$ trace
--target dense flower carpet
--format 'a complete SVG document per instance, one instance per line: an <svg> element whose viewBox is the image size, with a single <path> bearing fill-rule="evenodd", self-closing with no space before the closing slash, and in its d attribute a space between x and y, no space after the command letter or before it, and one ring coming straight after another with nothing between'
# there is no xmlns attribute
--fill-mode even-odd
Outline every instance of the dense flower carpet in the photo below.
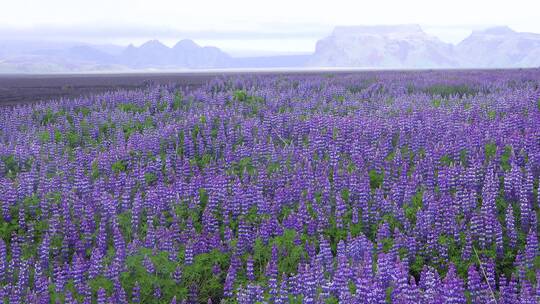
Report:
<svg viewBox="0 0 540 304"><path fill-rule="evenodd" d="M128 91L123 90L66 100L57 100L0 108L0 302L7 303L471 303L540 303L539 200L540 154L540 70L472 71L372 72L350 74L218 77L199 88L181 88L173 83Z"/></svg>

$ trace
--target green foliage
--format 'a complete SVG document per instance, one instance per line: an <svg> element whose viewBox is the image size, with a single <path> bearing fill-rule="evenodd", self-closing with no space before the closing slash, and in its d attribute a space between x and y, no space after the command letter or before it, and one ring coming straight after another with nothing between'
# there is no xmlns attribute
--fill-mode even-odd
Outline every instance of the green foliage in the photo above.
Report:
<svg viewBox="0 0 540 304"><path fill-rule="evenodd" d="M442 156L440 160L442 164L446 166L450 166L453 162L451 158L449 157L451 156L445 155L443 156Z"/></svg>
<svg viewBox="0 0 540 304"><path fill-rule="evenodd" d="M334 296L330 296L330 297L326 299L325 304L339 304L339 300Z"/></svg>
<svg viewBox="0 0 540 304"><path fill-rule="evenodd" d="M181 92L177 92L175 95L172 105L172 109L176 111L182 108L183 108L184 104L183 101L183 97Z"/></svg>
<svg viewBox="0 0 540 304"><path fill-rule="evenodd" d="M106 294L111 294L113 290L114 286L112 281L102 276L100 276L89 281L89 285L94 295L101 288L102 288L108 293Z"/></svg>
<svg viewBox="0 0 540 304"><path fill-rule="evenodd" d="M280 250L287 253L284 258L280 259L278 265L279 273L294 274L297 272L298 266L299 263L307 258L307 254L304 249L304 246L295 244L296 235L296 231L292 230L285 230L283 235L279 236L274 239L272 243L276 244ZM268 247L271 249L271 246Z"/></svg>
<svg viewBox="0 0 540 304"><path fill-rule="evenodd" d="M129 113L142 113L147 111L147 109L146 107L142 107L133 103L122 103L118 105L118 109L124 112Z"/></svg>
<svg viewBox="0 0 540 304"><path fill-rule="evenodd" d="M114 162L111 166L112 171L117 174L121 172L126 172L127 168L127 162L124 160L121 160Z"/></svg>
<svg viewBox="0 0 540 304"><path fill-rule="evenodd" d="M17 221L13 220L12 219L9 223L3 220L0 224L0 238L4 240L7 243L9 243L11 237L14 232L18 231L19 227Z"/></svg>
<svg viewBox="0 0 540 304"><path fill-rule="evenodd" d="M151 116L147 116L144 120L143 122L136 120L131 121L124 124L122 126L123 131L126 139L130 137L131 135L132 134L136 132L141 133L145 130L147 129L151 129L155 128L155 124L152 117Z"/></svg>
<svg viewBox="0 0 540 304"><path fill-rule="evenodd" d="M446 85L440 84L442 85L436 85L426 88L424 92L434 96L440 96L446 98L453 96L457 96L462 97L466 95L475 95L476 91L469 87L465 85Z"/></svg>
<svg viewBox="0 0 540 304"><path fill-rule="evenodd" d="M140 289L141 301L144 303L159 303L159 299L152 297L155 288L161 288L164 297L170 299L176 294L171 288L175 283L170 276L175 270L176 263L169 260L166 252L159 251L154 256L151 250L143 248L135 255L129 256L125 262L127 270L121 274L120 279L123 287L127 290L132 290L135 285L139 283ZM155 273L148 273L146 269L143 265L143 261L147 255L153 263L155 268ZM187 291L178 288L176 296Z"/></svg>
<svg viewBox="0 0 540 304"><path fill-rule="evenodd" d="M100 125L99 126L99 137L102 139L109 138L113 130L115 130L116 127L114 123L112 122L106 122Z"/></svg>
<svg viewBox="0 0 540 304"><path fill-rule="evenodd" d="M239 102L246 107L243 113L245 116L250 117L256 116L259 112L259 108L261 104L263 104L265 100L261 97L248 95L248 93L244 90L237 90L233 92L233 100Z"/></svg>
<svg viewBox="0 0 540 304"><path fill-rule="evenodd" d="M371 189L375 189L379 188L382 184L384 179L384 174L383 172L379 173L375 170L373 169L369 171L369 173L370 185Z"/></svg>
<svg viewBox="0 0 540 304"><path fill-rule="evenodd" d="M62 133L58 130L55 130L54 135L54 141L57 143L61 142L63 137Z"/></svg>
<svg viewBox="0 0 540 304"><path fill-rule="evenodd" d="M91 166L91 170L90 175L94 181L95 180L100 176L100 174L97 162L93 162Z"/></svg>
<svg viewBox="0 0 540 304"><path fill-rule="evenodd" d="M4 162L4 167L6 168L6 172L18 172L19 170L19 164L15 161L15 157L12 155L8 155L10 156L6 156L2 157L2 161Z"/></svg>
<svg viewBox="0 0 540 304"><path fill-rule="evenodd" d="M233 99L237 101L243 102L247 100L248 96L247 92L243 90L237 90L233 92Z"/></svg>
<svg viewBox="0 0 540 304"><path fill-rule="evenodd" d="M278 172L281 167L281 164L279 162L275 161L276 162L271 162L266 166L267 170L267 174L270 176L271 175L275 172Z"/></svg>
<svg viewBox="0 0 540 304"><path fill-rule="evenodd" d="M208 202L209 197L208 192L205 188L199 188L199 199L201 206L202 209L204 209Z"/></svg>
<svg viewBox="0 0 540 304"><path fill-rule="evenodd" d="M91 111L89 108L85 107L81 107L76 109L75 108L75 113L80 113L84 116L82 117L86 117L90 115Z"/></svg>
<svg viewBox="0 0 540 304"><path fill-rule="evenodd" d="M13 179L21 172L28 171L31 167L32 161L29 159L23 162L17 160L14 155L0 156L0 161L4 162L5 173L6 177Z"/></svg>
<svg viewBox="0 0 540 304"><path fill-rule="evenodd" d="M47 109L47 110L40 118L40 124L44 126L55 123L58 116L59 116L58 113L53 113L51 109Z"/></svg>
<svg viewBox="0 0 540 304"><path fill-rule="evenodd" d="M145 181L147 185L154 185L157 180L156 174L148 172L144 174Z"/></svg>
<svg viewBox="0 0 540 304"><path fill-rule="evenodd" d="M424 258L420 255L416 255L416 256L413 262L411 263L410 268L410 273L418 280L420 277L420 275L425 264L425 262Z"/></svg>
<svg viewBox="0 0 540 304"><path fill-rule="evenodd" d="M468 150L466 149L462 149L460 152L460 160L462 164L462 165L466 167L468 164Z"/></svg>
<svg viewBox="0 0 540 304"><path fill-rule="evenodd" d="M38 133L38 137L41 143L46 143L50 141L50 135L49 131L43 131Z"/></svg>
<svg viewBox="0 0 540 304"><path fill-rule="evenodd" d="M132 216L131 211L126 211L118 215L118 223L122 232L122 234L126 239L126 241L131 241L132 239L133 234L139 232L137 231L133 231L131 222L132 218Z"/></svg>
<svg viewBox="0 0 540 304"><path fill-rule="evenodd" d="M509 163L510 156L512 152L512 147L508 145L506 147L505 145L504 151L501 156L501 161L500 159L501 164L501 168L505 171L509 171L511 168L510 161Z"/></svg>
<svg viewBox="0 0 540 304"><path fill-rule="evenodd" d="M392 303L392 294L394 287L392 286L390 286L386 288L386 298L385 296L386 303Z"/></svg>
<svg viewBox="0 0 540 304"><path fill-rule="evenodd" d="M162 101L157 103L157 107L156 108L158 112L163 112L168 108L169 104L167 101Z"/></svg>
<svg viewBox="0 0 540 304"><path fill-rule="evenodd" d="M334 216L333 216L329 219L330 225L330 226L324 230L324 234L330 242L331 247L334 252L336 252L337 248L337 244L338 244L340 240L344 240L346 239L348 234L348 229L338 228L336 224L336 220Z"/></svg>
<svg viewBox="0 0 540 304"><path fill-rule="evenodd" d="M412 224L416 224L416 215L418 211L422 208L423 204L422 200L423 198L423 191L418 191L412 198L411 203L407 205L404 205L404 213L406 217Z"/></svg>
<svg viewBox="0 0 540 304"><path fill-rule="evenodd" d="M74 148L83 144L81 143L83 142L79 135L76 132L72 131L68 131L65 136L68 144L71 148Z"/></svg>
<svg viewBox="0 0 540 304"><path fill-rule="evenodd" d="M193 264L189 265L185 265L170 258L169 254L164 251L160 251L153 253L151 249L141 248L137 254L128 257L126 263L127 271L121 274L121 282L123 287L127 290L132 290L136 283L140 285L141 303L161 303L164 301L153 297L154 289L160 287L162 294L162 299L165 299L166 303L175 296L179 299L186 299L190 286L197 286L199 293L199 303L207 302L211 298L216 304L223 296L223 286L225 271L228 266L229 256L217 250L198 255L194 259ZM151 260L155 268L155 273L148 273L142 262L146 255ZM181 280L178 285L171 276L175 271L177 267L183 267ZM218 275L214 275L211 269L215 266L219 267L223 271Z"/></svg>
<svg viewBox="0 0 540 304"><path fill-rule="evenodd" d="M383 252L388 253L393 246L394 242L393 238L385 238L381 240L382 244L382 248Z"/></svg>
<svg viewBox="0 0 540 304"><path fill-rule="evenodd" d="M241 159L237 162L233 162L231 165L231 169L230 173L237 176L242 177L245 171L248 175L253 175L255 172L255 167L253 166L251 157L246 157Z"/></svg>
<svg viewBox="0 0 540 304"><path fill-rule="evenodd" d="M198 166L201 170L210 164L214 158L212 154L206 153L202 155L197 155L190 160L191 165L194 166Z"/></svg>
<svg viewBox="0 0 540 304"><path fill-rule="evenodd" d="M486 160L488 161L492 159L496 154L497 149L497 145L494 143L487 143L484 148Z"/></svg>

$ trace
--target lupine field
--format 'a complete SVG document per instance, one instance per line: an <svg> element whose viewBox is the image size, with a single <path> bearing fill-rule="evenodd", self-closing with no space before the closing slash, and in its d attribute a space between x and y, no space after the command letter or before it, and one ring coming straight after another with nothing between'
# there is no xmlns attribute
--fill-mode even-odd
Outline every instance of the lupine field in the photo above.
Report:
<svg viewBox="0 0 540 304"><path fill-rule="evenodd" d="M121 90L91 96L0 108L0 302L7 303L471 303L540 303L539 199L540 155L540 70L494 71L368 72L355 74L262 76L258 75L218 77L199 88L185 89L173 83L129 91Z"/></svg>

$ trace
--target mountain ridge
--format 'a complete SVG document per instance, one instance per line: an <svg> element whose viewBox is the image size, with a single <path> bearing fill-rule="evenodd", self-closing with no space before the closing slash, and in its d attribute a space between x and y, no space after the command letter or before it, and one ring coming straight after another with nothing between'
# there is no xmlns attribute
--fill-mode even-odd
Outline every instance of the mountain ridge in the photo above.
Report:
<svg viewBox="0 0 540 304"><path fill-rule="evenodd" d="M155 39L147 41L139 46L131 44L126 47L63 42L49 45L37 42L19 43L0 42L0 73L71 72L104 71L204 69L251 68L351 67L374 68L428 68L509 68L540 67L540 34L514 31L509 26L500 26L472 31L470 35L457 44L452 44L441 41L438 37L428 34L418 24L402 24L404 25L346 26L336 26L329 35L318 40L312 54L304 54L276 56L233 57L215 46L201 46L191 39L182 39L170 47Z"/></svg>

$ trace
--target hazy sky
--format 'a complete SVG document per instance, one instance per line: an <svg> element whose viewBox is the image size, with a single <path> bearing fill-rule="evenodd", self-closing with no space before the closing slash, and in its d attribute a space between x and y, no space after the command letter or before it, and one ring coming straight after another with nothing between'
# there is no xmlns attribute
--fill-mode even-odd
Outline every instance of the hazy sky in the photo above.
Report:
<svg viewBox="0 0 540 304"><path fill-rule="evenodd" d="M540 32L540 0L515 0L511 1L489 0L447 0L443 1L429 0L328 0L324 1L304 0L273 0L269 1L249 0L223 0L219 1L199 0L91 0L0 0L0 39L28 39L73 40L96 43L137 44L149 39L158 39L170 45L182 38L192 38L203 45L215 45L229 51L262 50L281 52L309 52L313 50L316 40L328 34L335 25L421 24L425 31L449 42L458 42L473 30L495 25L507 25L517 31Z"/></svg>

